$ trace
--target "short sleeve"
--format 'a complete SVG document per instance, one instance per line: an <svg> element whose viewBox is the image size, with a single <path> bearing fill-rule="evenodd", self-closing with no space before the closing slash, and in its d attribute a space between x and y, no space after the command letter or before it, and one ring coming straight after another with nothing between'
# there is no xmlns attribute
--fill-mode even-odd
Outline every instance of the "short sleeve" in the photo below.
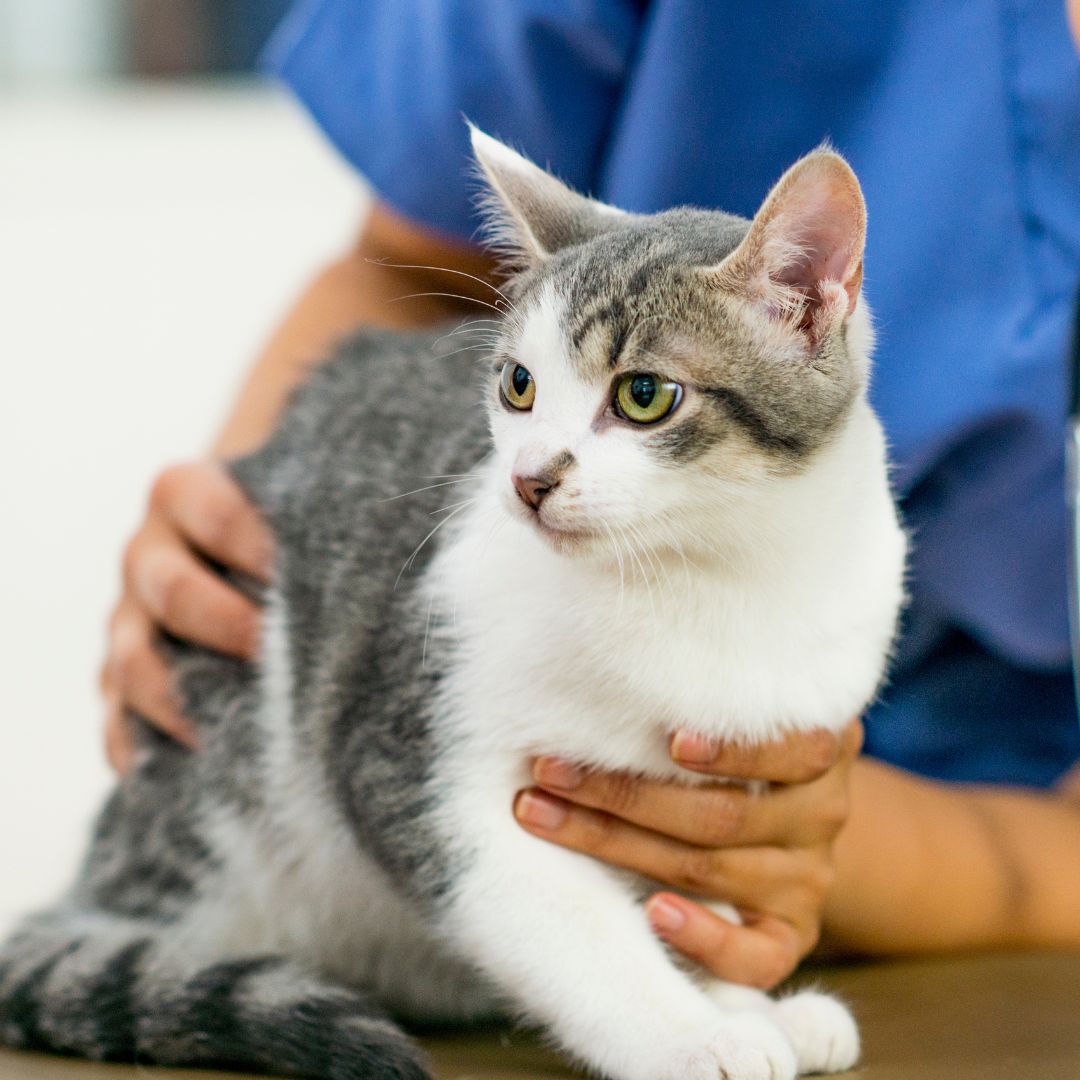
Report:
<svg viewBox="0 0 1080 1080"><path fill-rule="evenodd" d="M460 238L472 237L478 224L465 118L545 164L575 187L588 192L602 165L604 148L636 41L642 9L640 0L301 0L277 30L265 56L266 66L290 86L341 153L366 177L382 198L402 214Z"/></svg>

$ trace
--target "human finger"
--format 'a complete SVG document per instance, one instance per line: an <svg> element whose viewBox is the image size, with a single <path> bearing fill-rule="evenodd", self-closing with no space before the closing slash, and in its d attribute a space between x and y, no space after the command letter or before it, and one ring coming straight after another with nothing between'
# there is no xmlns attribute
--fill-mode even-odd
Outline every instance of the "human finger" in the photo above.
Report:
<svg viewBox="0 0 1080 1080"><path fill-rule="evenodd" d="M171 521L189 543L208 558L225 566L241 570L260 580L267 580L272 569L273 547L270 529L238 485L218 462L201 462L170 467L159 475L151 491L151 506Z"/></svg>
<svg viewBox="0 0 1080 1080"><path fill-rule="evenodd" d="M719 742L685 729L676 732L670 743L670 753L676 764L693 771L733 779L757 780L785 784L807 783L818 778L835 766L844 754L850 754L852 745L861 744L861 723L855 721L839 734L822 729L791 733L778 740L756 744L746 744L732 741Z"/></svg>
<svg viewBox="0 0 1080 1080"><path fill-rule="evenodd" d="M184 716L176 694L171 671L155 645L153 627L138 607L128 600L123 600L109 623L108 652L102 671L101 682L107 705L107 736L112 738L114 749L122 740L130 743L131 727L125 715L128 710L134 711L163 733L192 748L197 746L197 736L189 720ZM119 710L119 719L113 718L114 706Z"/></svg>
<svg viewBox="0 0 1080 1080"><path fill-rule="evenodd" d="M116 773L122 776L127 773L131 765L133 754L133 748L130 727L118 694L111 693L106 696L106 711L104 731L106 758Z"/></svg>
<svg viewBox="0 0 1080 1080"><path fill-rule="evenodd" d="M619 772L590 771L558 758L540 757L533 764L533 780L539 787L578 805L600 810L646 829L698 846L756 846L778 844L788 846L818 843L832 838L847 818L847 786L830 772L810 784L782 786L759 792L735 783L688 785L675 781L650 779Z"/></svg>
<svg viewBox="0 0 1080 1080"><path fill-rule="evenodd" d="M156 623L178 638L199 644L228 655L251 660L258 652L260 615L258 607L199 562L195 555L178 545L155 544L131 561L130 586Z"/></svg>
<svg viewBox="0 0 1080 1080"><path fill-rule="evenodd" d="M772 916L763 916L746 925L736 925L686 897L664 892L655 894L646 902L645 911L654 930L665 942L722 980L768 990L779 984L793 972L800 961L814 946L807 941L814 935L801 932L785 920Z"/></svg>
<svg viewBox="0 0 1080 1080"><path fill-rule="evenodd" d="M183 715L169 667L154 645L152 628L140 612L128 610L122 613L114 620L110 636L110 651L103 680L107 692L118 696L123 707L137 713L165 734L191 748L197 747L198 743L193 726Z"/></svg>
<svg viewBox="0 0 1080 1080"><path fill-rule="evenodd" d="M779 848L707 848L690 845L628 823L605 813L580 807L534 788L520 793L514 803L514 815L526 830L554 843L691 894L724 901L749 910L785 910L817 905L828 886L828 860L818 860L815 849L789 851Z"/></svg>

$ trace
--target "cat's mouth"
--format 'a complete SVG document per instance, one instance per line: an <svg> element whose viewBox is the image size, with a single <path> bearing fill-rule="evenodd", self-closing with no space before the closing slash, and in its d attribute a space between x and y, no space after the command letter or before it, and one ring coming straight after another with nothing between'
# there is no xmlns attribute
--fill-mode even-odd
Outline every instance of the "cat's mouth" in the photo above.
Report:
<svg viewBox="0 0 1080 1080"><path fill-rule="evenodd" d="M532 522L539 533L555 546L557 550L569 550L579 546L593 539L593 533L585 530L560 528L544 521L540 514L534 513L531 517Z"/></svg>
<svg viewBox="0 0 1080 1080"><path fill-rule="evenodd" d="M547 512L548 508L530 505L523 499L515 495L510 497L508 501L512 514L531 526L560 553L578 549L597 538L592 530L557 525L550 521L551 514Z"/></svg>

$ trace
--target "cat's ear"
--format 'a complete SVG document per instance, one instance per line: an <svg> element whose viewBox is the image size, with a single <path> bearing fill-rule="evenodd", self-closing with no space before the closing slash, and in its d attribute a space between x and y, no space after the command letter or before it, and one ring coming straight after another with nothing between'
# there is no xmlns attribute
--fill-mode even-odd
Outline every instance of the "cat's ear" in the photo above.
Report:
<svg viewBox="0 0 1080 1080"><path fill-rule="evenodd" d="M616 226L623 212L578 194L550 174L499 141L469 125L474 156L491 192L484 205L491 239L516 262L533 266L563 249L586 241Z"/></svg>
<svg viewBox="0 0 1080 1080"><path fill-rule="evenodd" d="M735 292L765 316L802 337L810 346L817 346L835 323L854 312L861 288L867 212L856 174L839 154L827 149L818 149L794 164L769 193L740 246L718 266L704 271L714 286Z"/></svg>

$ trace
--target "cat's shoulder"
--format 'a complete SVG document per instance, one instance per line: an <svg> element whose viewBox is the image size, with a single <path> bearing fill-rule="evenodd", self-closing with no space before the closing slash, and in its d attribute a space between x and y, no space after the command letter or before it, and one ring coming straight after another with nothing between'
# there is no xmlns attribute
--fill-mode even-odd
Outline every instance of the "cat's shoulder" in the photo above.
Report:
<svg viewBox="0 0 1080 1080"><path fill-rule="evenodd" d="M359 485L367 495L385 496L419 485L405 482L412 476L447 470L446 448L456 449L469 468L486 450L487 428L479 396L479 381L484 359L473 349L455 352L455 326L413 331L364 328L342 339L327 359L313 366L292 393L268 442L253 454L232 463L232 472L257 505L270 512L280 496L317 488L347 494Z"/></svg>

